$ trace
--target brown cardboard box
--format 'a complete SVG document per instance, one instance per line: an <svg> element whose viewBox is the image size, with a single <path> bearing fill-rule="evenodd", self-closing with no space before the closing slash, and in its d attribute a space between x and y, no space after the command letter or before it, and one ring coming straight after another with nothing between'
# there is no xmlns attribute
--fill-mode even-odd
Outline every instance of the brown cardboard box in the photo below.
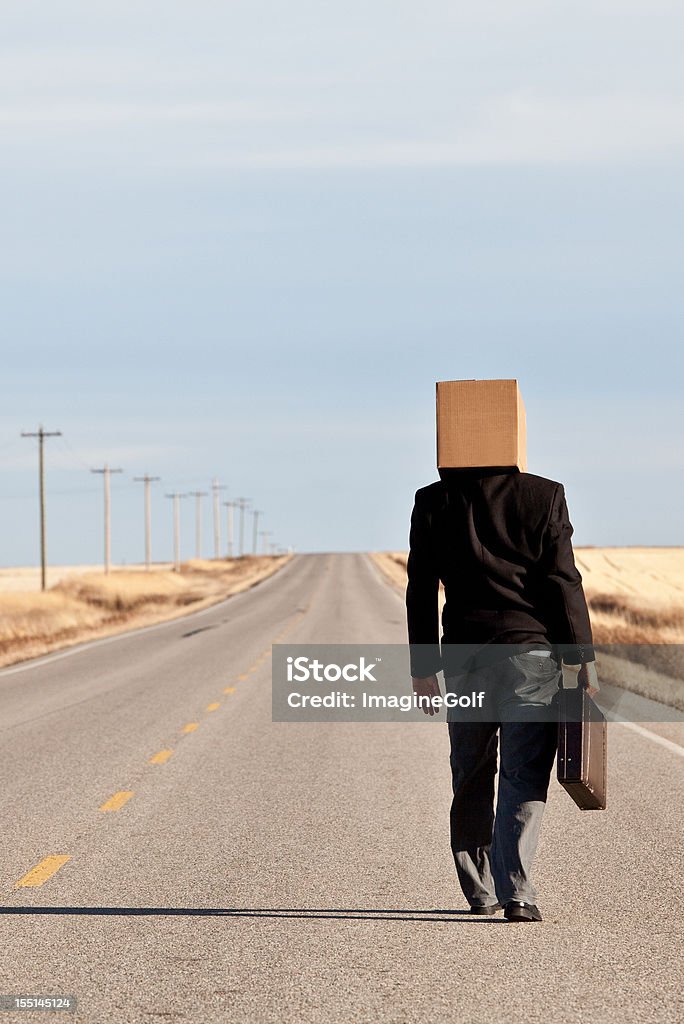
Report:
<svg viewBox="0 0 684 1024"><path fill-rule="evenodd" d="M474 466L516 466L523 472L527 470L526 449L526 415L517 379L474 380L437 381L436 390L437 416L437 468L462 468Z"/></svg>

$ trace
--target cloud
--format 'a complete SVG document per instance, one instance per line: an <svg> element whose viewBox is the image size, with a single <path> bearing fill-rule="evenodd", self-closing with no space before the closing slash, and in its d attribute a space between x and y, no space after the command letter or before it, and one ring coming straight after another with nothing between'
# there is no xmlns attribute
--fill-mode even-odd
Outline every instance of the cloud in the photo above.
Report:
<svg viewBox="0 0 684 1024"><path fill-rule="evenodd" d="M60 129L64 127L83 128L89 131L100 126L109 128L112 124L127 125L176 124L255 123L267 120L284 120L287 116L286 112L266 108L254 102L243 100L230 102L160 103L114 103L106 101L64 102L60 101L0 106L0 125L8 127L27 127L38 126L43 130L51 125Z"/></svg>
<svg viewBox="0 0 684 1024"><path fill-rule="evenodd" d="M442 167L483 164L549 163L594 163L620 159L655 159L684 153L684 97L589 96L578 99L549 98L523 93L513 93L492 99L464 115L462 125L456 116L442 138L383 138L352 140L344 144L312 144L308 141L296 146L225 150L221 152L195 151L193 159L208 166L231 168L309 168L313 169L340 168Z"/></svg>
<svg viewBox="0 0 684 1024"><path fill-rule="evenodd" d="M0 106L0 129L34 133L38 143L52 130L60 132L68 159L70 137L84 135L86 151L94 160L124 150L127 137L134 152L139 134L144 131L145 148L137 153L140 161L192 169L354 169L467 166L480 164L579 163L670 158L684 154L684 96L607 94L566 97L517 90L477 101L456 103L451 111L441 113L438 138L433 127L415 124L412 132L399 131L396 117L384 123L380 112L366 112L356 118L346 110L327 120L324 100L307 107L272 104L246 99L223 101L114 103L104 100L43 102ZM231 127L229 132L216 132L220 126Z"/></svg>

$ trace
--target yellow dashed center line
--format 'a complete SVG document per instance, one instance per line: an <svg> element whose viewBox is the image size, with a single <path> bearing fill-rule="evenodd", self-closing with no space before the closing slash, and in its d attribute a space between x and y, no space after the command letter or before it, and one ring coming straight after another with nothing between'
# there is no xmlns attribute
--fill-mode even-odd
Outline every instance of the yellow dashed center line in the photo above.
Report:
<svg viewBox="0 0 684 1024"><path fill-rule="evenodd" d="M134 794L134 791L119 791L113 795L110 799L100 806L100 810L104 812L115 811L119 809L131 799Z"/></svg>
<svg viewBox="0 0 684 1024"><path fill-rule="evenodd" d="M15 883L15 887L35 887L40 886L60 869L65 863L72 858L68 855L52 855L46 857L20 879Z"/></svg>
<svg viewBox="0 0 684 1024"><path fill-rule="evenodd" d="M285 637L298 623L303 618L307 611L303 611L295 614L274 638L274 643L279 643L283 637Z"/></svg>
<svg viewBox="0 0 684 1024"><path fill-rule="evenodd" d="M45 858L15 883L15 887L39 887L57 872L65 863L71 859L70 855L52 855ZM134 791L119 791L99 807L102 812L116 812L134 796ZM238 681L244 681L266 661L272 656L272 649L268 648L260 654L256 661L248 670L237 677ZM173 749L162 749L149 759L149 764L165 764L173 754ZM278 642L305 614L300 612L276 637L274 642ZM183 728L183 733L193 733L199 726L199 722L189 722ZM219 710L220 702L214 702L206 706L207 713ZM223 689L225 694L236 693L236 686L229 686Z"/></svg>
<svg viewBox="0 0 684 1024"><path fill-rule="evenodd" d="M149 759L149 763L154 764L162 764L166 763L173 754L173 750L169 749L165 749L160 751L154 755Z"/></svg>

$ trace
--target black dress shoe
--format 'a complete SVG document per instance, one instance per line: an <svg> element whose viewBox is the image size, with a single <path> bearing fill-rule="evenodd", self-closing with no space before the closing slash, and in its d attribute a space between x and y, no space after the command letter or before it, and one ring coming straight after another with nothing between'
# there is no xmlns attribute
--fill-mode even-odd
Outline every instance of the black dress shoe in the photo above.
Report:
<svg viewBox="0 0 684 1024"><path fill-rule="evenodd" d="M513 900L506 903L504 907L504 915L507 920L514 922L542 921L542 917L536 905L531 904L521 901Z"/></svg>
<svg viewBox="0 0 684 1024"><path fill-rule="evenodd" d="M472 914L484 916L491 916L501 909L501 903L493 903L495 904L484 906L470 906L470 913Z"/></svg>

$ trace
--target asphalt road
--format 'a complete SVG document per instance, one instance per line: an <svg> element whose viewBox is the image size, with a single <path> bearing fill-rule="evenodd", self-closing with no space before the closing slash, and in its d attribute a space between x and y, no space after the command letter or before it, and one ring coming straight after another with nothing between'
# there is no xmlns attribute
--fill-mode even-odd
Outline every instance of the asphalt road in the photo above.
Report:
<svg viewBox="0 0 684 1024"><path fill-rule="evenodd" d="M223 604L183 619L0 672L0 994L77 996L76 1013L0 1011L0 1023L58 1020L117 1023L161 1020L211 1022L465 1022L677 1022L684 1018L680 987L682 944L682 793L684 736L650 726L610 725L610 809L603 813L581 813L553 781L535 873L545 922L527 927L465 915L448 846L449 771L446 726L432 723L272 723L269 655L272 642L404 641L403 603L364 555L298 555L273 578Z"/></svg>

